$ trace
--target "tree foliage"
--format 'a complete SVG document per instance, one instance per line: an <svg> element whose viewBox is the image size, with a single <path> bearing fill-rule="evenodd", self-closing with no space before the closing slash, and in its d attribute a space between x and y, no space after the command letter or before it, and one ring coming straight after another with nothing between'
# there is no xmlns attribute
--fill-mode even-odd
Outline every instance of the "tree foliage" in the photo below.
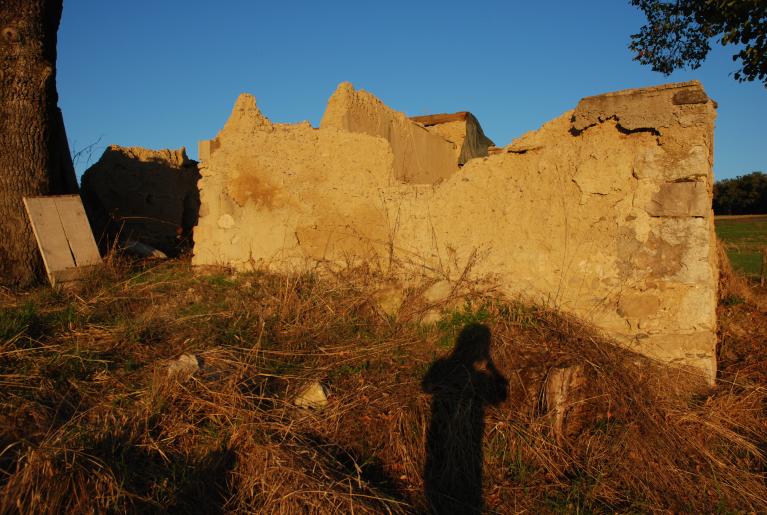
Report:
<svg viewBox="0 0 767 515"><path fill-rule="evenodd" d="M726 179L715 183L713 205L714 211L716 215L745 214L767 214L767 173L756 171L751 173L731 179Z"/></svg>
<svg viewBox="0 0 767 515"><path fill-rule="evenodd" d="M701 65L711 48L710 41L715 40L723 46L734 45L739 49L733 56L733 61L739 61L740 68L732 74L737 81L762 81L767 88L767 0L631 0L631 4L642 10L647 18L647 24L643 26L638 34L632 35L629 47L636 54L634 59L645 65L651 65L653 70L667 75L677 69L688 67L695 69Z"/></svg>

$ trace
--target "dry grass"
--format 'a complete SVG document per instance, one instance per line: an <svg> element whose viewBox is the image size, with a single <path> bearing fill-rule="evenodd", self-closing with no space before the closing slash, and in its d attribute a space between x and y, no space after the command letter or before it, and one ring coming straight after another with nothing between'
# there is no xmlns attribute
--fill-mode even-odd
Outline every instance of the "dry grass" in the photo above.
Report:
<svg viewBox="0 0 767 515"><path fill-rule="evenodd" d="M610 344L576 321L552 311L469 290L434 326L417 324L418 315L426 308L418 295L428 283L412 286L398 317L387 316L377 307L371 291L385 279L367 270L348 270L331 277L258 273L232 276L225 270L194 270L182 262L134 266L114 261L104 271L89 278L76 293L41 289L23 294L0 291L0 513L68 513L148 511L306 513L408 513L428 511L423 478L434 405L420 383L434 361L448 355L463 327L478 323L490 330L494 365L509 384L505 401L484 411L481 448L485 512L529 512L766 511L765 454L767 439L765 406L767 317L748 300L722 302L721 375L718 388L689 397L694 380L683 371L663 368ZM569 422L570 432L560 443L550 432L551 419L542 408L540 388L551 366L582 365L588 380ZM329 405L321 410L296 409L291 400L303 384L321 380L329 392ZM167 376L168 363L186 351L202 358L202 369L190 376ZM469 437L458 424L447 446L457 462L471 462ZM460 476L464 471L446 468L437 474Z"/></svg>

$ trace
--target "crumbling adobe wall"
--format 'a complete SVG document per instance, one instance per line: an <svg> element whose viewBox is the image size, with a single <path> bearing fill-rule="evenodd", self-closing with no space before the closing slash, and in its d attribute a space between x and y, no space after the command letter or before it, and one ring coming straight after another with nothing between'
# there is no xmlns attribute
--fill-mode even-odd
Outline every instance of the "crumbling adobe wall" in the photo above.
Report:
<svg viewBox="0 0 767 515"><path fill-rule="evenodd" d="M201 207L199 224L195 229L194 264L232 264L241 268L272 262L277 267L306 266L306 257L317 259L342 259L346 251L357 256L366 249L371 257L377 254L366 242L377 235L372 229L380 224L382 213L378 207L379 192L395 183L393 168L394 156L388 142L382 138L332 129L314 130L308 123L292 125L273 124L260 113L252 95L241 95L227 124L214 140L201 142L199 154L202 178L200 182Z"/></svg>
<svg viewBox="0 0 767 515"><path fill-rule="evenodd" d="M188 159L184 148L176 150L151 150L139 147L125 147L110 145L98 161L82 175L81 196L94 233L102 248L109 247L114 239L136 240L161 250L170 256L191 247L192 228L196 225L200 202L197 183L200 177L195 161Z"/></svg>
<svg viewBox="0 0 767 515"><path fill-rule="evenodd" d="M272 124L259 113L252 97L241 97L228 124L215 140L202 143L201 217L196 233L195 264L230 264L242 269L265 265L278 269L304 268L319 260L337 263L363 260L384 265L396 260L458 278L470 263L473 276L493 276L507 294L553 305L589 321L630 348L665 362L696 367L713 381L715 370L717 262L711 207L714 106L697 81L621 92L583 99L576 108L517 140L494 155L468 161L462 169L450 168L437 185L406 184L395 170L396 155L387 139L326 126L317 130L305 125L281 126Z"/></svg>

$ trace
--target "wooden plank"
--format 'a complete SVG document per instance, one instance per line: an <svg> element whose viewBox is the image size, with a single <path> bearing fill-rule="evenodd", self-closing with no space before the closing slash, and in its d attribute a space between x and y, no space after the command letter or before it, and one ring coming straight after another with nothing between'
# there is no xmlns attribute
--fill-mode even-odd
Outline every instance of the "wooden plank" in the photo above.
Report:
<svg viewBox="0 0 767 515"><path fill-rule="evenodd" d="M67 269L54 272L53 274L56 280L56 284L71 282L75 282L83 278L84 274L93 272L97 268L97 264L92 266L87 266Z"/></svg>
<svg viewBox="0 0 767 515"><path fill-rule="evenodd" d="M67 239L77 267L101 264L101 257L79 195L68 195L53 197L63 229Z"/></svg>
<svg viewBox="0 0 767 515"><path fill-rule="evenodd" d="M59 270L52 272L52 274L55 280L55 284L60 284L68 282L74 282L80 279L82 270L79 268L70 268L63 270Z"/></svg>
<svg viewBox="0 0 767 515"><path fill-rule="evenodd" d="M430 115L410 117L410 120L423 125L428 126L451 122L458 121L465 121L469 114L466 110L461 112L453 113L445 113Z"/></svg>
<svg viewBox="0 0 767 515"><path fill-rule="evenodd" d="M75 267L75 263L56 208L52 201L44 197L25 197L23 201L42 255L47 274L52 284L56 283L54 272L60 271Z"/></svg>

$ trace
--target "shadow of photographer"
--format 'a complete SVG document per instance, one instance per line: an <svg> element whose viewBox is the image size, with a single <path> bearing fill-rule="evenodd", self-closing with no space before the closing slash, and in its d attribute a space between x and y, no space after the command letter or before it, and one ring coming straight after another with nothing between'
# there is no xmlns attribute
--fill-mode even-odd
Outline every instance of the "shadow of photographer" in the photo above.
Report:
<svg viewBox="0 0 767 515"><path fill-rule="evenodd" d="M483 477L483 455L482 442L484 430L484 418L486 406L498 404L506 399L508 384L506 379L495 367L490 354L491 335L489 328L481 324L470 324L463 328L450 355L433 363L422 381L422 390L432 396L430 423L427 436L424 481L425 496L432 513L445 514L478 513L483 510L482 481Z"/></svg>

